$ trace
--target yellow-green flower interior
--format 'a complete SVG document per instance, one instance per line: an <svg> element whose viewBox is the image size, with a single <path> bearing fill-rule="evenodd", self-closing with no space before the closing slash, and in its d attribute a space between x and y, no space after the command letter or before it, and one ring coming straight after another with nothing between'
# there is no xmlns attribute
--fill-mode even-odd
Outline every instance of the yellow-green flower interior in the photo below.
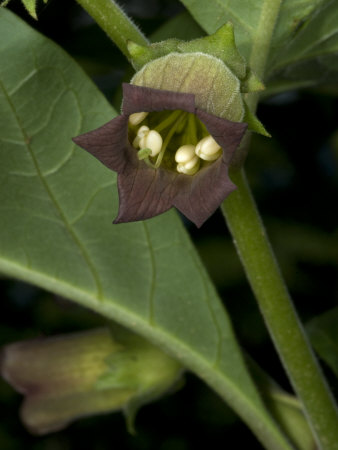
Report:
<svg viewBox="0 0 338 450"><path fill-rule="evenodd" d="M208 132L204 124L193 114L180 110L168 111L145 113L136 113L129 116L128 137L130 142L138 153L139 159L143 159L148 165L156 169L163 166L165 169L189 175L194 175L202 168L218 159L222 153L220 146L215 142Z"/></svg>

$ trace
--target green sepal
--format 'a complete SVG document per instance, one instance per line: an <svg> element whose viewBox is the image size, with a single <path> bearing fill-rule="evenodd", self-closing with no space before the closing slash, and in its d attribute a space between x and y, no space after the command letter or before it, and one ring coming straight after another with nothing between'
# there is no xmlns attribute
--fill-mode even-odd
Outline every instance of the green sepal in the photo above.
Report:
<svg viewBox="0 0 338 450"><path fill-rule="evenodd" d="M119 347L105 358L106 371L102 373L95 383L95 390L127 390L130 394L122 408L126 419L127 430L132 434L135 432L134 427L134 419L140 407L160 397L175 388L181 379L182 373L182 367L178 362L167 355L139 336L132 333L114 324L111 328L114 342Z"/></svg>
<svg viewBox="0 0 338 450"><path fill-rule="evenodd" d="M30 15L32 17L37 20L36 7L36 0L22 0L22 2L27 11Z"/></svg>
<svg viewBox="0 0 338 450"><path fill-rule="evenodd" d="M224 62L234 74L237 77L241 80L246 79L248 75L247 66L245 60L238 51L235 42L234 31L233 24L229 22L220 28L212 35L186 42L178 39L170 39L146 46L142 46L131 41L127 44L132 63L136 71L139 70L146 64L154 59L164 56L172 52L187 53L192 53L196 52L208 54L217 58Z"/></svg>
<svg viewBox="0 0 338 450"><path fill-rule="evenodd" d="M164 395L168 395L172 394L176 392L184 386L185 382L184 376L180 372L180 375L168 389L168 385L164 383L163 386L158 386L153 389L150 389L146 392L141 392L137 395L133 396L123 408L123 412L126 422L126 427L129 433L133 435L136 433L135 426L135 419L137 414L141 407L147 404L155 401Z"/></svg>
<svg viewBox="0 0 338 450"><path fill-rule="evenodd" d="M21 0L25 8L30 15L32 17L37 20L38 19L36 11L36 8L37 0ZM11 0L2 0L4 1L0 2L0 7L6 7L10 1ZM44 3L47 4L48 0L43 0Z"/></svg>
<svg viewBox="0 0 338 450"><path fill-rule="evenodd" d="M182 53L199 52L209 54L223 61L236 76L241 80L245 78L247 72L247 68L245 60L238 51L235 43L234 28L232 23L228 22L220 28L212 35L186 42L180 42L176 50Z"/></svg>
<svg viewBox="0 0 338 450"><path fill-rule="evenodd" d="M132 41L128 41L127 46L131 58L131 62L136 71L140 70L144 65L155 59L166 55L172 52L177 51L177 46L181 41L173 38L157 43L151 44L147 46L143 46L136 43Z"/></svg>
<svg viewBox="0 0 338 450"><path fill-rule="evenodd" d="M244 106L245 112L243 122L245 122L248 124L248 128L249 130L257 133L267 137L271 137L271 136L267 131L263 125L256 116L256 115L252 113L247 104L245 100L244 101Z"/></svg>
<svg viewBox="0 0 338 450"><path fill-rule="evenodd" d="M244 93L248 93L260 91L264 90L265 88L264 84L261 81L249 67L245 79L241 81L241 92Z"/></svg>

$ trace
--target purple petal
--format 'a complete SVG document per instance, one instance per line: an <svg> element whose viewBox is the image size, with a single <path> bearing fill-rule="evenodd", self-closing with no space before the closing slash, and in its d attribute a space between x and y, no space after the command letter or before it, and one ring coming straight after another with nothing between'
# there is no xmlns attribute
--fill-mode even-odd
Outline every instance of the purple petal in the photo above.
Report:
<svg viewBox="0 0 338 450"><path fill-rule="evenodd" d="M122 107L123 113L128 116L133 113L142 111L147 112L169 110L183 110L191 113L195 113L195 100L193 94L180 93L143 87L124 83L123 86L123 94L124 94Z"/></svg>
<svg viewBox="0 0 338 450"><path fill-rule="evenodd" d="M121 173L129 162L127 148L129 145L127 132L128 128L128 116L121 115L113 119L101 127L89 132L73 138L74 142L81 147L86 150L102 162L106 166L110 169Z"/></svg>

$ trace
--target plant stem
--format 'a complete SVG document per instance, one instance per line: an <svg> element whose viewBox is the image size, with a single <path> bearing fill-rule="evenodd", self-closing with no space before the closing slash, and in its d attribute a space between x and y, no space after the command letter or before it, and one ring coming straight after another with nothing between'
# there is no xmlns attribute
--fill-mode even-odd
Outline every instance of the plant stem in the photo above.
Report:
<svg viewBox="0 0 338 450"><path fill-rule="evenodd" d="M231 178L238 188L224 201L222 208L248 278L277 349L295 390L303 404L304 409L317 441L319 448L327 450L338 449L338 413L332 397L295 311L269 243L253 199L243 171L238 171L231 174Z"/></svg>
<svg viewBox="0 0 338 450"><path fill-rule="evenodd" d="M264 79L264 74L270 48L271 41L276 24L282 0L265 0L260 18L252 43L252 48L249 60L249 65L254 71L259 78ZM249 94L247 102L252 112L256 109L260 93Z"/></svg>
<svg viewBox="0 0 338 450"><path fill-rule="evenodd" d="M130 40L141 45L147 45L148 41L142 33L132 21L116 3L114 0L77 0L77 1L107 34L119 48L126 57L130 60L130 56L127 47L127 42Z"/></svg>

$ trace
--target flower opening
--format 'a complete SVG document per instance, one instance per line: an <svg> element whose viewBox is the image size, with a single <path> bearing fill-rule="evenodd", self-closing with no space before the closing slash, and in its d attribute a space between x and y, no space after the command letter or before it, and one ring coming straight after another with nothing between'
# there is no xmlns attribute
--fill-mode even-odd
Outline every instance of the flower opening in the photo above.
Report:
<svg viewBox="0 0 338 450"><path fill-rule="evenodd" d="M109 168L118 172L119 211L114 223L128 222L147 219L162 213L174 206L198 226L201 226L227 196L236 188L228 177L228 166L247 128L245 123L231 121L216 116L196 107L194 94L168 91L127 84L123 84L124 93L122 114L101 127L74 139L76 143L88 151Z"/></svg>

